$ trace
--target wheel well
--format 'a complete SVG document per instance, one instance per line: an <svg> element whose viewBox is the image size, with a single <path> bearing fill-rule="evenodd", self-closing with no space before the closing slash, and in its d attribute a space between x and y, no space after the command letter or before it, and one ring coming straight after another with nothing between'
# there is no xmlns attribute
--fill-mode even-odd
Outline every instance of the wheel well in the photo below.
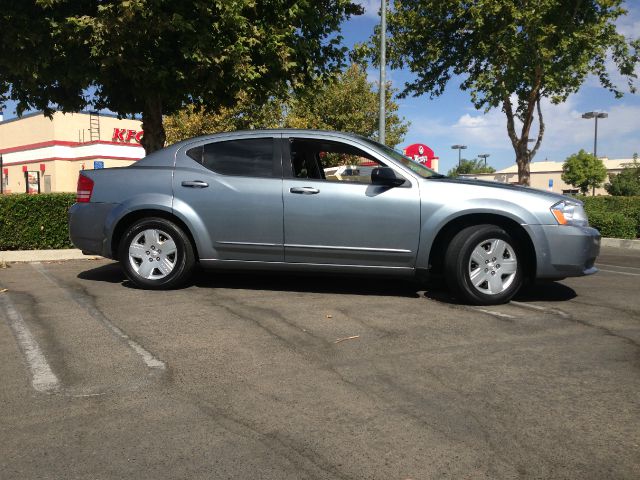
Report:
<svg viewBox="0 0 640 480"><path fill-rule="evenodd" d="M166 211L147 209L145 210L138 210L125 215L117 224L114 230L111 242L111 251L114 258L118 258L118 252L119 244L127 229L135 222L141 219L151 217L159 217L170 221L174 223L182 229L188 237L193 248L196 260L199 259L197 248L194 238L190 230L183 221L174 215Z"/></svg>
<svg viewBox="0 0 640 480"><path fill-rule="evenodd" d="M525 277L531 280L535 278L536 270L536 255L534 246L532 241L528 234L522 226L509 218L493 214L472 214L462 216L452 220L443 227L438 233L431 247L429 258L429 272L436 274L443 274L444 255L449 244L455 235L465 228L475 225L490 224L499 226L505 229L509 234L513 236L520 246L524 249L527 254L524 259Z"/></svg>

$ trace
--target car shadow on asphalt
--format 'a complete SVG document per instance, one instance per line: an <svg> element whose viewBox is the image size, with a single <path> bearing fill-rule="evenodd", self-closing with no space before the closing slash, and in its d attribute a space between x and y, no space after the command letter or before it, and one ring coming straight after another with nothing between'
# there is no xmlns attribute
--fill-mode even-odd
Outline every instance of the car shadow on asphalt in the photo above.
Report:
<svg viewBox="0 0 640 480"><path fill-rule="evenodd" d="M536 283L524 286L512 300L522 302L562 302L571 300L577 296L576 292L571 288L559 282L536 282ZM448 289L439 285L433 285L425 290L424 296L433 300L443 303L460 305L462 302L452 295Z"/></svg>
<svg viewBox="0 0 640 480"><path fill-rule="evenodd" d="M277 272L247 271L241 273L228 271L216 271L197 269L191 280L184 288L219 288L230 289L279 291L381 296L393 296L409 298L419 298L423 296L443 303L461 304L446 287L444 281L434 279L421 282L409 279L348 275L308 274ZM538 282L524 287L513 300L524 302L549 301L558 302L570 300L578 296L573 289L559 282ZM118 263L111 263L78 273L78 279L112 283L119 283L128 288L138 288L127 279Z"/></svg>
<svg viewBox="0 0 640 480"><path fill-rule="evenodd" d="M213 288L299 292L343 294L359 295L394 296L412 298L420 298L420 291L424 288L417 282L412 280L384 277L371 277L344 275L312 274L297 274L278 272L245 271L241 273L221 270L216 271L197 269L192 278L184 288ZM81 272L77 275L78 279L93 281L113 283L119 283L128 288L138 288L127 279L118 263L112 263Z"/></svg>

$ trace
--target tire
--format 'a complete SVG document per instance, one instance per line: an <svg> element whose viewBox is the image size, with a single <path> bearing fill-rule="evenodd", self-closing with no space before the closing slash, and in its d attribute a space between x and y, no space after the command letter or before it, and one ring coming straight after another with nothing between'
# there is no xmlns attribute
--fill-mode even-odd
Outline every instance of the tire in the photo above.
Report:
<svg viewBox="0 0 640 480"><path fill-rule="evenodd" d="M508 302L518 291L523 283L524 253L512 236L504 229L495 225L475 225L461 230L453 239L447 249L444 264L444 271L448 286L459 299L474 305L494 305Z"/></svg>
<svg viewBox="0 0 640 480"><path fill-rule="evenodd" d="M161 218L154 217L138 220L127 229L119 245L118 257L126 275L131 282L140 288L149 289L172 289L181 286L189 279L195 264L195 257L193 248L189 239L183 230L171 221Z"/></svg>

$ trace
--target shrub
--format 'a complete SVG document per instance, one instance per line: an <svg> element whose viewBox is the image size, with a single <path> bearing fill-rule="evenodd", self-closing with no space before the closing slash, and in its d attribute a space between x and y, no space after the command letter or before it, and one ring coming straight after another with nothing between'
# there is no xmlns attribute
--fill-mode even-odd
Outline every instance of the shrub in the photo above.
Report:
<svg viewBox="0 0 640 480"><path fill-rule="evenodd" d="M628 238L636 238L640 237L640 197L597 196L599 197L581 197L580 200L584 202L586 211L591 225L600 230L603 237Z"/></svg>
<svg viewBox="0 0 640 480"><path fill-rule="evenodd" d="M637 236L637 223L632 219L626 217L622 214L613 212L594 212L588 216L590 223L594 228L598 229L603 237L618 238L635 239Z"/></svg>
<svg viewBox="0 0 640 480"><path fill-rule="evenodd" d="M68 209L75 201L75 194L67 193L52 193L39 195L17 194L0 196L0 250L60 249L73 247L69 239L67 216Z"/></svg>

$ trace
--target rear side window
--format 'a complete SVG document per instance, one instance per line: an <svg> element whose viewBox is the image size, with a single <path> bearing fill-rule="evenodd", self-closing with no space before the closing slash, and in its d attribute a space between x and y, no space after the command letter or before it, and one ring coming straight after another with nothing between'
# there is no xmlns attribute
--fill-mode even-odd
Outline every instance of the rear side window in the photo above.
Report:
<svg viewBox="0 0 640 480"><path fill-rule="evenodd" d="M270 177L279 176L277 166L274 160L274 138L253 138L225 141L207 144L202 147L196 147L188 150L186 154L207 168L219 174L255 177Z"/></svg>

